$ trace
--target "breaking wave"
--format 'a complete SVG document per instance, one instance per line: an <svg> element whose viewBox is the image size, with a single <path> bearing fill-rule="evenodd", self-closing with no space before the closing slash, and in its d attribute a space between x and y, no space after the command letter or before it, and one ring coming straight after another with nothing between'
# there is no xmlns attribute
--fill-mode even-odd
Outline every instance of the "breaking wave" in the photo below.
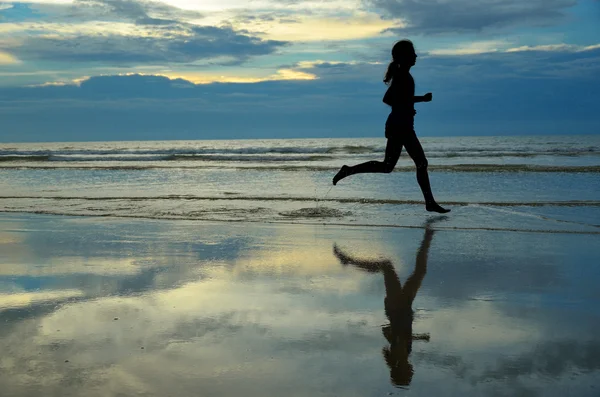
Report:
<svg viewBox="0 0 600 397"><path fill-rule="evenodd" d="M29 162L51 162L55 163L66 162L137 162L188 161L193 160L206 162L227 161L262 162L315 161L330 160L338 158L363 157L371 154L382 155L385 150L385 141L373 145L331 144L331 141L324 141L305 146L299 145L282 146L282 141L278 141L270 146L262 140L263 146L245 146L239 142L201 143L196 142L194 147L186 147L181 144L169 143L156 147L137 147L133 144L125 146L121 141L119 146L86 147L64 146L39 149L8 147L0 148L0 163ZM566 156L570 157L600 155L600 146L592 145L531 145L527 146L513 145L473 145L440 144L429 144L426 151L429 158L496 158L511 157L524 158L540 156Z"/></svg>
<svg viewBox="0 0 600 397"><path fill-rule="evenodd" d="M0 163L0 169L66 169L99 170L138 170L161 169L225 169L248 170L279 171L309 171L314 172L325 171L329 172L339 170L339 165L321 165L287 164L283 161L262 165L250 164L246 165L242 164L220 163L198 164L191 162L175 162L167 164L147 163L135 164L131 163L123 164L108 163L103 164L91 163L74 163L70 162L56 163L47 162L34 164L16 161L11 163ZM600 173L600 165L578 166L565 166L514 164L447 164L445 165L429 165L429 170L447 172L496 173L508 173L512 172L535 173ZM414 165L398 166L392 172L414 172ZM264 164L265 161L253 160L258 163ZM301 161L315 161L313 160L297 160Z"/></svg>

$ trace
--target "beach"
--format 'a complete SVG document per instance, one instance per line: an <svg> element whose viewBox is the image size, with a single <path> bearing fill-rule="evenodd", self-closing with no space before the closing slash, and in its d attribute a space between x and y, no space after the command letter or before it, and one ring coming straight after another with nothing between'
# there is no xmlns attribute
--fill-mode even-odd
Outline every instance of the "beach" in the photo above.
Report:
<svg viewBox="0 0 600 397"><path fill-rule="evenodd" d="M334 245L352 257L391 261L402 283L414 271L417 252L427 229L242 223L238 224L174 220L142 220L41 215L5 214L0 218L1 270L0 326L2 349L0 380L4 396L106 396L129 395L168 396L190 395L215 396L313 395L320 396L442 395L447 396L472 395L597 396L600 364L600 310L597 283L600 276L598 236L556 233L435 230L445 219L432 219L432 233L424 278L413 304L413 333L429 335L429 340L414 340L408 360L413 369L409 385L393 384L382 350L389 345L381 330L387 323L383 302L386 291L381 274L368 273L342 262L334 255Z"/></svg>
<svg viewBox="0 0 600 397"><path fill-rule="evenodd" d="M443 216L425 212L411 161L404 153L392 175L356 175L331 187L331 178L341 165L382 158L384 139L360 139L5 144L0 145L0 385L1 396L387 396L597 396L600 391L600 139L596 137L528 137L468 138L424 138L434 195L453 212ZM388 281L396 277L413 299L395 318L389 311L398 295Z"/></svg>

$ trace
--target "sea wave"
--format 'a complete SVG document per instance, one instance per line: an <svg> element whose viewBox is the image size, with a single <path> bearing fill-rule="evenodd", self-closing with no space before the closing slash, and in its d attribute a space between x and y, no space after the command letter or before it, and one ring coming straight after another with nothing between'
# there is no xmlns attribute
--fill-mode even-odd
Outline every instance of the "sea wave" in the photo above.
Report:
<svg viewBox="0 0 600 397"><path fill-rule="evenodd" d="M14 155L0 155L0 162L31 162L50 161L50 155L44 154L40 154L36 155L34 154L26 155L16 154Z"/></svg>
<svg viewBox="0 0 600 397"><path fill-rule="evenodd" d="M350 153L348 154L379 152L383 151L384 147L353 145L337 146L308 147L298 146L270 147L220 147L171 148L157 149L119 148L101 149L65 149L65 148L53 150L30 150L0 149L0 158L6 156L102 156L135 155L143 156L198 155L223 154L228 155L285 154L317 154Z"/></svg>
<svg viewBox="0 0 600 397"><path fill-rule="evenodd" d="M267 156L253 155L249 156L225 155L195 155L174 155L168 160L191 161L205 161L207 162L214 161L245 162L286 162L303 161L307 162L314 161L322 161L333 160L337 157L319 154L307 155L281 156L273 155Z"/></svg>
<svg viewBox="0 0 600 397"><path fill-rule="evenodd" d="M42 163L28 163L22 162L0 163L0 169L38 169L42 170L59 169L98 170L124 170L139 171L155 169L206 169L274 171L298 172L302 171L315 172L330 172L339 170L338 165L305 165L301 164L249 165L226 163L219 164L215 162L211 164L188 162L172 162L165 165L151 162L135 164L117 164L108 162L104 164L93 163L85 164L74 162L54 163L50 162ZM433 171L445 172L496 173L600 173L600 165L580 166L559 166L516 164L449 164L447 165L429 165L428 170ZM392 172L414 172L414 165L408 166L397 166ZM255 162L265 164L264 160Z"/></svg>
<svg viewBox="0 0 600 397"><path fill-rule="evenodd" d="M232 155L206 155L191 154L151 155L147 154L143 155L116 155L112 154L103 156L89 155L83 156L59 155L0 156L0 162L16 162L20 163L27 162L57 162L55 163L65 162L69 163L76 162L94 162L98 163L103 162L149 162L174 161L236 162L282 162L305 161L303 162L332 160L336 158L329 155L312 154L314 155L296 155L290 156L272 155L268 156L260 155L248 155L244 156Z"/></svg>
<svg viewBox="0 0 600 397"><path fill-rule="evenodd" d="M63 148L51 150L21 150L13 148L0 149L0 162L65 162L84 161L95 162L118 161L159 161L188 160L219 161L302 161L325 160L338 157L349 157L373 154L384 154L385 145L325 145L318 147L293 146L275 147L205 147L183 148L117 148L83 149ZM595 146L573 147L562 148L558 147L536 147L514 148L493 146L487 147L474 146L470 147L432 145L427 151L427 156L431 158L488 158L554 156L567 156L572 157L581 156L600 155L600 148Z"/></svg>
<svg viewBox="0 0 600 397"><path fill-rule="evenodd" d="M62 196L40 195L12 195L0 196L0 200L16 199L53 200L114 201L120 201L124 200L137 201L175 200L218 201L252 201L267 202L271 201L290 202L294 201L301 202L327 202L384 205L422 205L423 201L417 200L379 199L371 198L323 198L316 201L314 197L300 196L247 196L239 195L207 196L189 195L129 196ZM600 207L600 200L566 200L564 201L444 201L444 204L454 206L484 206L507 207L544 207L548 206L557 207Z"/></svg>

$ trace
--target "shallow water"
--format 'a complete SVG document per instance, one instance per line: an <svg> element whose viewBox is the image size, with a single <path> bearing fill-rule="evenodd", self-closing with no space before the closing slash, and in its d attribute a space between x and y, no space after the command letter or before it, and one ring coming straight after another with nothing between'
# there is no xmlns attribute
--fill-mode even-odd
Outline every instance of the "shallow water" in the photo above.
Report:
<svg viewBox="0 0 600 397"><path fill-rule="evenodd" d="M597 396L600 382L599 236L591 235L447 230L448 217L422 218L416 229L332 226L121 219L4 214L0 218L0 389L3 395L18 396L216 395L371 396L393 395L488 396ZM418 267L424 273L413 303L412 333L416 335L409 355L397 350L407 336L399 333L391 360L386 361L384 353L392 344L384 335L389 323L383 304L387 292L382 271L366 272L367 263L392 264L403 286Z"/></svg>
<svg viewBox="0 0 600 397"><path fill-rule="evenodd" d="M199 141L0 144L0 211L72 215L244 222L273 222L416 227L426 215L411 159L402 155L394 174L355 175L332 187L331 180L339 166L383 157L385 139L306 139L294 140ZM595 136L547 137L489 137L423 138L423 145L429 159L432 188L439 202L453 209L452 218L447 224L449 228L471 230L475 229L589 233L600 233L600 138Z"/></svg>

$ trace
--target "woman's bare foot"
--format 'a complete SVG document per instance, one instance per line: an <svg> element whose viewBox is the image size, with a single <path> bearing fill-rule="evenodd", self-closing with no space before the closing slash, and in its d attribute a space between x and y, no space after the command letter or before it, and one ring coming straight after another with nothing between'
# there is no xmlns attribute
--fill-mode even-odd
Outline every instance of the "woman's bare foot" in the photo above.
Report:
<svg viewBox="0 0 600 397"><path fill-rule="evenodd" d="M333 185L336 185L338 181L348 176L348 172L349 168L347 165L343 165L338 173L334 176L333 181Z"/></svg>
<svg viewBox="0 0 600 397"><path fill-rule="evenodd" d="M446 209L442 207L438 204L435 202L431 202L433 203L426 203L426 210L430 212L445 213L447 213L451 211L450 209Z"/></svg>

